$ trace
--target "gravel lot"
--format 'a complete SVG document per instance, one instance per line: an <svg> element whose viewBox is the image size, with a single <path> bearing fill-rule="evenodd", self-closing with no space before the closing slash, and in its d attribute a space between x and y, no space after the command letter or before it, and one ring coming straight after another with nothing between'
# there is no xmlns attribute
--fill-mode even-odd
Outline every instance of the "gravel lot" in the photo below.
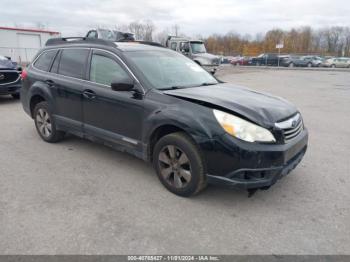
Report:
<svg viewBox="0 0 350 262"><path fill-rule="evenodd" d="M36 133L33 122L23 111L19 102L7 97L0 98L1 123L0 144L0 254L7 254L175 254L257 254L350 254L350 73L334 71L303 71L250 69L225 67L217 74L223 80L281 96L296 104L301 111L310 133L309 149L303 161L295 171L267 191L259 191L251 198L247 198L247 192L210 187L197 197L188 199L177 197L163 188L149 165L133 157L94 143L71 137L56 145L42 142Z"/></svg>

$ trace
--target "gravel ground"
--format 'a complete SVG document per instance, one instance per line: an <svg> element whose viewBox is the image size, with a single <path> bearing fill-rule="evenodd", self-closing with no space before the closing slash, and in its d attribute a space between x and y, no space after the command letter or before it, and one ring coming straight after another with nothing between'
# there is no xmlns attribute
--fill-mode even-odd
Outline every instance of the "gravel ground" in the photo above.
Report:
<svg viewBox="0 0 350 262"><path fill-rule="evenodd" d="M303 161L293 173L280 181L268 191L259 191L250 199L244 191L210 187L197 197L186 199L175 196L162 187L150 165L126 154L120 153L106 147L73 137L69 137L59 144L50 144L42 142L36 132L32 121L23 111L19 102L7 97L0 98L1 125L0 142L0 254L193 254L350 254L350 137L350 73L334 71L265 70L225 67L218 72L218 78L260 91L268 92L285 98L296 104L301 111L310 133L309 149Z"/></svg>

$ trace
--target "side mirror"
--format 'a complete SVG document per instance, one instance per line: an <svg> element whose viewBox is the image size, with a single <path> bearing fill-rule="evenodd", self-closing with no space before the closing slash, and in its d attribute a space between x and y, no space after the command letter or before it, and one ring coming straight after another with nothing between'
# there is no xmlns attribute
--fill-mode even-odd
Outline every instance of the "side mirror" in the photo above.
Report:
<svg viewBox="0 0 350 262"><path fill-rule="evenodd" d="M112 90L117 91L129 91L133 90L134 86L134 80L130 78L125 78L123 79L122 79L112 82L111 85Z"/></svg>

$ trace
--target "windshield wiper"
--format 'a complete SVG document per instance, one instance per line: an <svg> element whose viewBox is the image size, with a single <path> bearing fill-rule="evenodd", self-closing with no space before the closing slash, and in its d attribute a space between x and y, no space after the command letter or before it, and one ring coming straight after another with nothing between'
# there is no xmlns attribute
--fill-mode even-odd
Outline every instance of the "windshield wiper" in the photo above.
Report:
<svg viewBox="0 0 350 262"><path fill-rule="evenodd" d="M205 83L202 83L198 85L181 86L174 86L162 88L158 89L161 90L174 90L181 89L190 88L203 86L207 86L219 84L218 83L208 82L203 82Z"/></svg>
<svg viewBox="0 0 350 262"><path fill-rule="evenodd" d="M217 85L218 83L209 82L205 82L199 85L200 86L204 86Z"/></svg>
<svg viewBox="0 0 350 262"><path fill-rule="evenodd" d="M159 88L159 90L174 90L186 88L186 86L170 86L172 87Z"/></svg>

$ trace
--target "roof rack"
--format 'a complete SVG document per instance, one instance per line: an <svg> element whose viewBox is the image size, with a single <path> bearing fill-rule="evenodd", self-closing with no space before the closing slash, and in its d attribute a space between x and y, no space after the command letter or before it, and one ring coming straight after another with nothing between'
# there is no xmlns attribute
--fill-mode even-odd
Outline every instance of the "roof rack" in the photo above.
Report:
<svg viewBox="0 0 350 262"><path fill-rule="evenodd" d="M101 39L92 38L84 37L68 37L64 38L52 38L48 40L47 41L45 45L48 46L58 45L65 44L83 44L87 43L103 45L113 47L117 47L117 46L114 42Z"/></svg>
<svg viewBox="0 0 350 262"><path fill-rule="evenodd" d="M163 45L157 42L150 41L136 40L130 40L125 39L117 41L118 42L134 43L137 43L147 45L155 46L160 47L164 47Z"/></svg>

